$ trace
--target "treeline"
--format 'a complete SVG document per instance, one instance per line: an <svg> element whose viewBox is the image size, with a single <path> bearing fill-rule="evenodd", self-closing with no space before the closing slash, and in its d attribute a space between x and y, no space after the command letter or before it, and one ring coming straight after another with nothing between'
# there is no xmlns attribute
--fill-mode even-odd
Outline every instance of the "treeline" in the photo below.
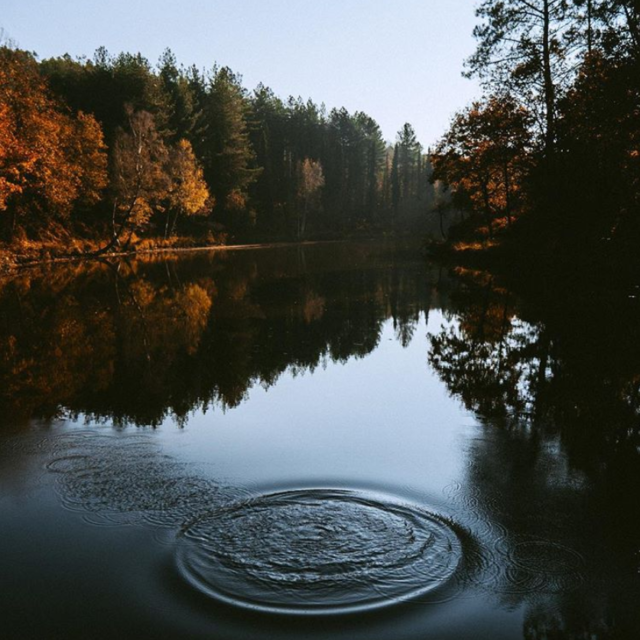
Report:
<svg viewBox="0 0 640 640"><path fill-rule="evenodd" d="M604 251L630 260L640 235L640 3L636 0L484 0L476 10L480 21L474 32L479 47L466 64L467 75L480 78L487 92L484 97L457 114L434 152L434 175L452 187L455 207L466 212L465 220L451 231L450 244L458 249L485 249L492 247L532 248L529 257L575 255Z"/></svg>
<svg viewBox="0 0 640 640"><path fill-rule="evenodd" d="M144 236L201 236L211 241L265 237L300 238L358 231L410 230L422 224L434 201L430 163L409 123L403 126L394 145L386 145L377 122L366 113L332 109L299 99L282 100L264 85L249 93L242 85L240 77L224 66L205 71L180 65L168 49L154 68L141 54L111 54L99 48L92 60L63 57L39 61L32 54L7 47L0 48L0 230L4 239L69 235L103 238L102 250L131 245Z"/></svg>

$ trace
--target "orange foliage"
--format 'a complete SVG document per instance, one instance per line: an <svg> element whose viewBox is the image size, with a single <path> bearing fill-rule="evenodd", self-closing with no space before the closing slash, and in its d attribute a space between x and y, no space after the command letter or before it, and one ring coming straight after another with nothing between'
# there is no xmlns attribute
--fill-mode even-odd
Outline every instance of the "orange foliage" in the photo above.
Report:
<svg viewBox="0 0 640 640"><path fill-rule="evenodd" d="M488 226L488 232L490 236L496 219L506 217L507 222L522 209L522 182L527 170L531 139L528 127L530 115L509 96L492 96L484 102L476 102L455 117L449 130L441 140L432 159L436 178L442 180L452 188L459 198L463 197L467 199L472 209L483 214Z"/></svg>
<svg viewBox="0 0 640 640"><path fill-rule="evenodd" d="M106 152L101 129L93 116L80 113L74 118L51 97L39 73L37 64L31 55L25 52L0 48L0 212L9 211L14 226L17 218L25 218L31 211L46 217L52 215L67 216L77 201L91 205L99 200L101 191L106 185Z"/></svg>

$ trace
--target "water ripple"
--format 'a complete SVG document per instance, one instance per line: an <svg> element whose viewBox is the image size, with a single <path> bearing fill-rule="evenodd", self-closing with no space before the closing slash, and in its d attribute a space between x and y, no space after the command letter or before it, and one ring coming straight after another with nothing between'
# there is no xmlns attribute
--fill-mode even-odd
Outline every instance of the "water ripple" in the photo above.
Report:
<svg viewBox="0 0 640 640"><path fill-rule="evenodd" d="M90 523L106 526L144 521L162 527L178 527L199 512L207 512L212 506L238 500L244 493L241 489L226 487L192 471L189 466L163 454L153 441L135 436L74 435L58 438L53 456L45 467L57 477L56 484L64 506L71 510L82 512Z"/></svg>
<svg viewBox="0 0 640 640"><path fill-rule="evenodd" d="M462 558L462 545L452 527L440 516L381 496L336 489L306 489L267 494L211 511L184 528L179 539L178 564L182 576L199 590L218 599L260 610L299 613L335 612L379 607L426 594L446 582L455 572Z"/></svg>

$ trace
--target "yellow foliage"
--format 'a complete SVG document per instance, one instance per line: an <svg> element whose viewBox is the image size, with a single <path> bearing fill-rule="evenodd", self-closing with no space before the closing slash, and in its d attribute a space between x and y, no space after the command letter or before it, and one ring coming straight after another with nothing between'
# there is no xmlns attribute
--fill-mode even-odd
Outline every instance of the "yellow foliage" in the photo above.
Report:
<svg viewBox="0 0 640 640"><path fill-rule="evenodd" d="M170 171L172 182L169 198L170 206L187 215L193 215L203 212L209 196L202 169L198 164L190 142L183 139L177 143L171 154Z"/></svg>

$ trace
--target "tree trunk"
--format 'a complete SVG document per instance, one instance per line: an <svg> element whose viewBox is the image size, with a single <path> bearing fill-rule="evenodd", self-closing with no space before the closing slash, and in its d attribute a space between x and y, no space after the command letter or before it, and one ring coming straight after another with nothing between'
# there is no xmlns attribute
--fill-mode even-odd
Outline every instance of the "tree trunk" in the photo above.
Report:
<svg viewBox="0 0 640 640"><path fill-rule="evenodd" d="M446 240L446 234L444 230L444 209L442 206L438 206L439 220L440 233L441 233L443 239Z"/></svg>
<svg viewBox="0 0 640 640"><path fill-rule="evenodd" d="M555 133L555 89L552 76L551 65L550 36L550 0L544 0L543 15L543 69L544 97L546 113L545 150L548 157L552 156L554 151Z"/></svg>
<svg viewBox="0 0 640 640"><path fill-rule="evenodd" d="M593 0L588 0L587 5L587 47L588 55L591 56L592 50L592 41L593 37L592 28L592 20Z"/></svg>
<svg viewBox="0 0 640 640"><path fill-rule="evenodd" d="M180 212L178 208L175 213L171 227L170 234L172 238L175 234L175 231L177 223L177 222Z"/></svg>
<svg viewBox="0 0 640 640"><path fill-rule="evenodd" d="M503 169L504 174L505 196L505 207L507 218L508 225L511 226L512 219L511 212L510 187L510 178L509 173L508 162L505 162Z"/></svg>
<svg viewBox="0 0 640 640"><path fill-rule="evenodd" d="M308 197L306 197L305 200L305 204L304 204L302 216L300 228L300 237L303 238L305 234L308 210Z"/></svg>
<svg viewBox="0 0 640 640"><path fill-rule="evenodd" d="M492 218L491 213L491 209L489 200L488 187L486 182L483 182L482 188L484 204L485 215L487 223L488 229L489 239L493 239Z"/></svg>
<svg viewBox="0 0 640 640"><path fill-rule="evenodd" d="M624 10L628 28L635 51L636 60L640 54L640 16L637 9L624 4Z"/></svg>
<svg viewBox="0 0 640 640"><path fill-rule="evenodd" d="M112 248L120 243L120 237L124 231L132 215L134 209L137 203L138 197L136 196L133 200L129 208L124 216L119 228L116 229L116 222L117 200L114 204L112 215L112 238L108 243L96 251L94 252L90 252L90 255L98 256L104 254ZM130 241L133 230L132 230L129 237Z"/></svg>
<svg viewBox="0 0 640 640"><path fill-rule="evenodd" d="M15 206L9 206L9 223L7 231L7 239L10 243L14 240L17 223L17 215L16 211Z"/></svg>

